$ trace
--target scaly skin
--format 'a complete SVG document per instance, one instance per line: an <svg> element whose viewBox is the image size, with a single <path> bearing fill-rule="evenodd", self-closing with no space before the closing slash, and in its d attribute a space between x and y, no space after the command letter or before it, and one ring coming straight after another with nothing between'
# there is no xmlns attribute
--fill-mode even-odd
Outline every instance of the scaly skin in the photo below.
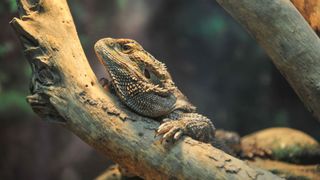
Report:
<svg viewBox="0 0 320 180"><path fill-rule="evenodd" d="M211 142L214 138L215 129L211 121L206 117L197 113L195 108L187 99L175 85L171 77L164 64L157 60L142 48L142 46L135 41L130 39L119 39L105 38L100 40L96 43L94 48L98 58L105 67L110 78L112 88L123 103L133 111L141 115L162 120L162 123L155 134L161 136L161 141L165 140L168 142L177 140L183 135L187 135L194 139L204 142Z"/></svg>

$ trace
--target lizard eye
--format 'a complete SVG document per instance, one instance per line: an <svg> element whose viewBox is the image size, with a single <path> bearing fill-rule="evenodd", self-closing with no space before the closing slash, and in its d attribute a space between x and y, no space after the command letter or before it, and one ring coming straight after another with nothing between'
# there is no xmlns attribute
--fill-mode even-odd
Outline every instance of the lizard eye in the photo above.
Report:
<svg viewBox="0 0 320 180"><path fill-rule="evenodd" d="M144 69L144 74L146 78L150 79L150 74L148 70L146 69Z"/></svg>
<svg viewBox="0 0 320 180"><path fill-rule="evenodd" d="M125 45L122 45L122 51L125 53L129 53L133 50L131 46L127 44L123 44Z"/></svg>

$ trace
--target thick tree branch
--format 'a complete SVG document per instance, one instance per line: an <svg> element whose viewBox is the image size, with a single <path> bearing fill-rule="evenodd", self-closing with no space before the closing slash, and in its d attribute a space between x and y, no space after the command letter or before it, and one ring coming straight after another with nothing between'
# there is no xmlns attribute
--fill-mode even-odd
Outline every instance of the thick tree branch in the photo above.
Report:
<svg viewBox="0 0 320 180"><path fill-rule="evenodd" d="M33 71L31 93L28 99L34 110L42 117L49 120L60 122L83 140L127 169L147 179L166 179L170 178L189 179L278 179L277 177L266 171L250 167L243 162L224 153L206 144L187 138L171 147L165 147L152 137L159 124L152 120L141 117L127 110L110 93L105 93L98 83L88 63L78 38L71 14L65 0L47 0L39 1L19 0L19 6L21 18L14 18L11 23L22 43L26 57L29 61Z"/></svg>
<svg viewBox="0 0 320 180"><path fill-rule="evenodd" d="M255 1L247 0L217 0L218 3L224 8L238 21L242 24L266 51L271 58L273 62L282 74L288 81L305 105L317 118L320 122L320 50L320 40L298 11L289 0L259 0Z"/></svg>
<svg viewBox="0 0 320 180"><path fill-rule="evenodd" d="M275 161L266 159L255 158L254 160L250 161L248 161L248 164L263 168L271 171L282 177L284 177L287 179L307 179L314 180L319 178L320 177L319 166L317 165L307 165L291 164L279 161Z"/></svg>

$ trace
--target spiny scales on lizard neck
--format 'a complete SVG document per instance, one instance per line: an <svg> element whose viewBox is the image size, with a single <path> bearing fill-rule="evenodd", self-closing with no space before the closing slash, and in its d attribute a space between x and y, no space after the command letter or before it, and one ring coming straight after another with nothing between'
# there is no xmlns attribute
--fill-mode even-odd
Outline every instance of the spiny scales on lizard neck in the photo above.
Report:
<svg viewBox="0 0 320 180"><path fill-rule="evenodd" d="M178 140L182 135L186 135L198 140L205 142L211 141L214 137L215 128L210 120L206 117L195 112L196 109L187 99L175 85L168 71L164 64L156 59L150 54L142 48L142 46L135 41L130 39L119 39L105 38L100 40L96 43L94 48L98 58L105 67L111 79L111 85L122 102L132 110L141 115L154 118L161 118L163 122L159 127L157 131L157 135L162 135L161 140Z"/></svg>

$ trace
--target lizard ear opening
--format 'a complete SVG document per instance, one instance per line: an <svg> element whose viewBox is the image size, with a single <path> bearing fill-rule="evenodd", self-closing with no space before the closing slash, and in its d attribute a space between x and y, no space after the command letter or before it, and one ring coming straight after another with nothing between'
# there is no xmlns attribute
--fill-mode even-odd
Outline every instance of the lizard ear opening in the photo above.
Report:
<svg viewBox="0 0 320 180"><path fill-rule="evenodd" d="M144 69L144 76L149 79L151 78L149 71L146 69Z"/></svg>

